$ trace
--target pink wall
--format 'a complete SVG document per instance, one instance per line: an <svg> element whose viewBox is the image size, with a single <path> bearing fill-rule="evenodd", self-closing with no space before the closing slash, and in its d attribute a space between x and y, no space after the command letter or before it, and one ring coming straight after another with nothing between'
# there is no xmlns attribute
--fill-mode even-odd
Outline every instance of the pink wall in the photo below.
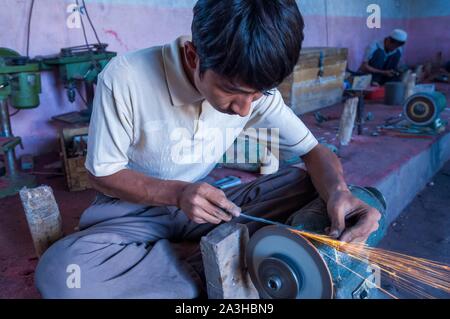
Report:
<svg viewBox="0 0 450 319"><path fill-rule="evenodd" d="M409 35L409 39L405 47L405 51L404 62L411 66L426 62L431 59L434 59L438 52L442 52L444 61L450 61L450 16L407 19L383 19L381 29L368 29L366 26L366 18L360 17L350 17L334 16L328 17L328 42L325 27L325 17L321 16L306 16L305 46L320 46L325 45L349 48L349 66L353 69L358 68L362 60L365 48L371 41L382 39L394 28L401 28L407 31Z"/></svg>
<svg viewBox="0 0 450 319"><path fill-rule="evenodd" d="M382 39L389 34L392 29L397 28L407 29L407 20L399 19L383 19L381 29L368 29L366 25L366 18L360 17L352 17L332 16L328 17L328 39L327 41L325 16L307 16L305 19L306 26L305 33L305 46L326 46L347 47L349 50L349 66L353 69L357 69L362 61L363 54L367 45L376 40Z"/></svg>
<svg viewBox="0 0 450 319"><path fill-rule="evenodd" d="M449 16L408 19L383 18L381 29L368 29L363 11L361 17L339 16L330 16L305 14L306 29L304 46L340 46L349 48L349 66L354 69L358 68L366 45L372 41L384 37L395 27L405 28L410 34L410 40L406 48L406 62L416 64L434 57L437 51L443 51L445 59L450 59L450 47ZM146 5L133 5L113 3L87 2L90 14L99 34L101 40L110 44L109 49L121 53L168 42L180 35L190 33L190 25L192 16L191 7L166 7ZM43 91L41 95L41 104L38 109L22 111L12 119L14 134L23 137L25 149L23 152L37 154L57 149L56 138L57 129L49 120L51 116L78 109L83 105L77 101L74 105L68 102L55 74L47 73L42 75ZM33 13L30 56L53 54L59 52L60 48L84 43L81 29L69 29L66 25L66 9L68 2L51 0L40 0L35 2L35 9ZM16 0L2 0L2 7L0 11L0 26L9 32L0 32L0 46L11 48L25 54L27 15L30 1ZM88 32L90 40L94 39L91 32ZM328 37L325 29L328 23Z"/></svg>
<svg viewBox="0 0 450 319"><path fill-rule="evenodd" d="M440 17L414 18L408 20L408 30L410 34L410 49L406 51L406 57L408 62L414 64L419 64L430 59L434 59L434 58L438 52L442 52L444 61L450 61L450 16L442 16Z"/></svg>
<svg viewBox="0 0 450 319"><path fill-rule="evenodd" d="M191 9L163 8L140 6L116 5L106 5L100 4L88 4L89 12L102 42L110 43L108 49L120 54L130 51L150 46L163 44L174 39L179 35L189 33L192 16ZM67 101L66 94L55 73L45 72L42 76L42 93L40 97L40 106L35 109L21 111L11 119L13 133L23 139L24 150L17 148L18 156L25 153L40 154L58 149L57 139L58 125L50 120L52 116L65 113L84 108L83 103L77 99L73 105ZM36 2L33 14L30 48L30 56L57 54L62 47L84 44L81 30L67 28L66 23L67 14L65 10L67 3L61 2L56 5L54 0L40 0ZM27 14L18 15L17 12L28 12L29 1L7 0L0 11L0 25L9 31L0 33L0 47L6 47L11 48L25 55L26 47L26 36ZM94 42L93 34L89 29L88 34L90 41Z"/></svg>

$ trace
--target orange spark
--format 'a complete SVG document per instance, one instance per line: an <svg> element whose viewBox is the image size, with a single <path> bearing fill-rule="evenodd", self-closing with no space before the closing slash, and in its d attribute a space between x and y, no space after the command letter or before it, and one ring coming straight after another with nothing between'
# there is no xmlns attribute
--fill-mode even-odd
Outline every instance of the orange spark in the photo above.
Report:
<svg viewBox="0 0 450 319"><path fill-rule="evenodd" d="M434 298L415 283L417 282L423 283L431 287L450 293L450 267L445 264L425 259L398 253L378 248L370 247L363 243L347 243L339 241L328 236L315 234L299 230L289 229L294 233L334 248L338 251L343 252L356 259L365 262L369 262L379 267L382 272L388 276L394 279L398 287L405 289L417 295L429 298ZM327 255L326 256L346 268L343 264Z"/></svg>

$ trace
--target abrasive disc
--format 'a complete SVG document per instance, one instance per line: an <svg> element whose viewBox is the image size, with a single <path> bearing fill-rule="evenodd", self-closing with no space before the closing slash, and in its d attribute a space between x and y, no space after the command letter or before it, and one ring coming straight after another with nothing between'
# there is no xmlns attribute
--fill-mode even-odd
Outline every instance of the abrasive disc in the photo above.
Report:
<svg viewBox="0 0 450 319"><path fill-rule="evenodd" d="M436 106L434 100L426 95L416 94L407 99L404 104L404 114L408 120L414 124L421 126L429 125L435 120L438 115L438 111Z"/></svg>
<svg viewBox="0 0 450 319"><path fill-rule="evenodd" d="M328 299L333 297L333 288L331 276L327 266L325 262L315 247L307 240L303 237L293 233L284 227L278 226L268 226L260 229L252 236L247 246L246 257L247 266L253 283L263 299Z"/></svg>

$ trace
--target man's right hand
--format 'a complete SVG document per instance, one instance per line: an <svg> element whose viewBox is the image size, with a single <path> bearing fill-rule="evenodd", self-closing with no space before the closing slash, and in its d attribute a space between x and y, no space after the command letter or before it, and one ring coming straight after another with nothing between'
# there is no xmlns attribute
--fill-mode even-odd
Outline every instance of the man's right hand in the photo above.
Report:
<svg viewBox="0 0 450 319"><path fill-rule="evenodd" d="M177 200L178 206L190 219L196 223L201 224L207 223L218 224L223 221L230 221L234 215L234 217L238 217L240 213L241 209L228 199L223 191L206 183L191 183L184 187Z"/></svg>

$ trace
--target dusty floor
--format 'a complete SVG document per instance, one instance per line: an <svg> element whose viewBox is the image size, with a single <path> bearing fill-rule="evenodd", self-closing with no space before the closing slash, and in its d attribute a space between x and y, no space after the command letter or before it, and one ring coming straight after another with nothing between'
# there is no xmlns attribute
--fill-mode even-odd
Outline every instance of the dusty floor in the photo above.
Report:
<svg viewBox="0 0 450 319"><path fill-rule="evenodd" d="M445 166L433 179L434 186L427 186L388 229L386 237L382 240L380 247L402 253L450 264L450 161ZM40 298L39 294L34 287L33 276L37 259L34 254L31 240L18 197L11 197L0 201L0 242L2 243L0 251L0 298ZM65 190L64 182L62 177L55 177L41 176L39 181L53 187L57 199L63 216L63 224L65 233L73 232L81 213L89 204L94 196L94 192L90 190L77 193L76 197ZM399 290L390 282L383 280L385 289L397 296L411 298L415 296ZM425 290L439 298L450 298L448 294L431 289ZM53 158L44 158L44 162L51 162Z"/></svg>
<svg viewBox="0 0 450 319"><path fill-rule="evenodd" d="M433 178L432 182L428 185L390 226L386 235L383 239L379 246L382 248L418 257L429 259L450 265L450 162L447 162L443 169ZM392 281L387 281L385 287L387 290L395 295L405 298L414 298L418 296L398 289ZM450 294L434 289L428 287L424 287L426 292L438 298L450 298Z"/></svg>
<svg viewBox="0 0 450 319"><path fill-rule="evenodd" d="M0 298L41 298L34 286L34 269L37 263L37 258L35 254L22 205L18 196L12 196L0 200ZM45 184L51 186L58 204L62 217L64 234L68 234L73 232L75 227L78 223L79 217L84 210L92 201L95 195L94 191L90 190L74 193L67 192L63 176L46 175L38 175L38 184ZM36 164L42 172L42 167L55 161L58 159L57 154L53 156L46 156L37 158Z"/></svg>

